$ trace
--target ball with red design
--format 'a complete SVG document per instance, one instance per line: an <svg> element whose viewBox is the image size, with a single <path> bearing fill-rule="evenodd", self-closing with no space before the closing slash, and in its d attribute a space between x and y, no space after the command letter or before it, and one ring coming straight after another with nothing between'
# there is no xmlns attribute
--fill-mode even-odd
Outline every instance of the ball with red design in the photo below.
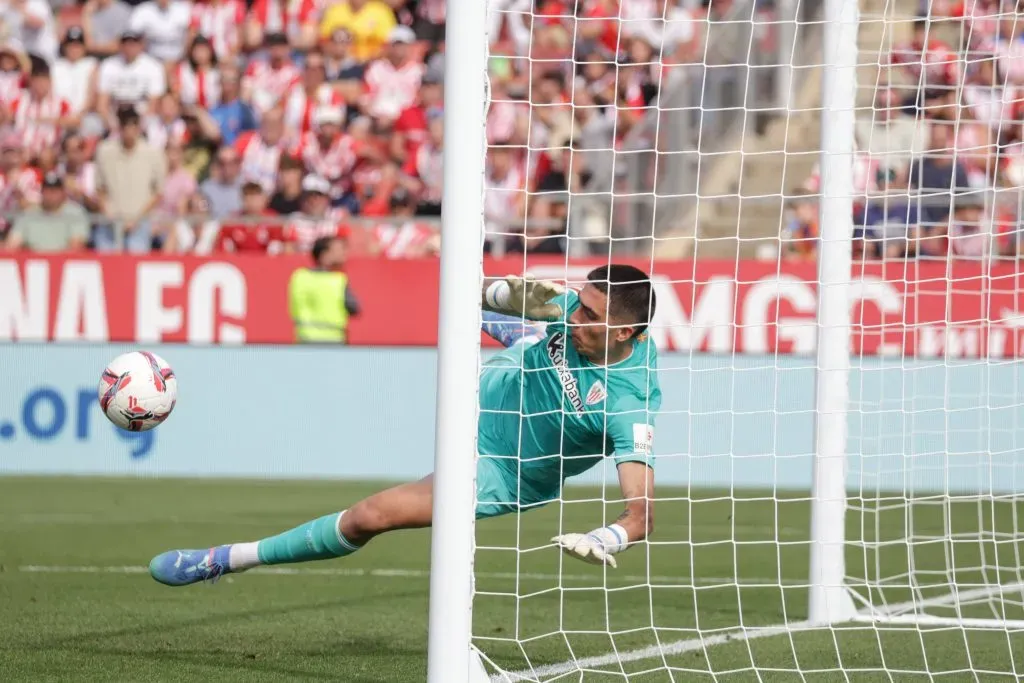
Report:
<svg viewBox="0 0 1024 683"><path fill-rule="evenodd" d="M170 414L175 406L177 394L177 380L168 363L156 354L146 351L138 351L120 355L108 364L101 377L98 388L98 396L101 409L111 422L122 429L129 431L147 431L162 423Z"/></svg>

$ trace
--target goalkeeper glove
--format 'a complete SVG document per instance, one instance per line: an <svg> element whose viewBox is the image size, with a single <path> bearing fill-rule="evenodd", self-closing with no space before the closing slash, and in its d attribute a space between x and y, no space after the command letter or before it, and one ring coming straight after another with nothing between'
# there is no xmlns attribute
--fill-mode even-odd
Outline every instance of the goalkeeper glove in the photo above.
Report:
<svg viewBox="0 0 1024 683"><path fill-rule="evenodd" d="M522 277L511 275L488 286L485 295L486 304L492 311L505 313L536 321L555 321L561 319L563 312L562 306L551 301L565 291L564 287L554 282L535 279L531 276Z"/></svg>
<svg viewBox="0 0 1024 683"><path fill-rule="evenodd" d="M617 524L596 529L587 534L571 533L554 537L552 541L560 547L567 555L591 564L607 565L613 568L617 567L616 561L613 555L624 550L628 547L628 536L624 528Z"/></svg>

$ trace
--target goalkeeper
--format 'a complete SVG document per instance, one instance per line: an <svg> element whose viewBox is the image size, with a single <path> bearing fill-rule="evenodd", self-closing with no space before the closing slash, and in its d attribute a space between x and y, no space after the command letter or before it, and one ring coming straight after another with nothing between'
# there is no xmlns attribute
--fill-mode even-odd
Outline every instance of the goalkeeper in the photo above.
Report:
<svg viewBox="0 0 1024 683"><path fill-rule="evenodd" d="M563 480L588 470L609 455L615 462L626 508L615 523L584 533L568 533L552 539L565 553L587 562L616 567L615 554L652 533L653 459L651 451L653 415L662 401L656 373L656 349L645 332L655 308L655 295L646 273L629 265L610 265L590 271L586 285L577 293L550 282L514 277L486 281L483 288L484 330L508 348L487 360L480 382L477 476L477 519L522 512L560 498ZM361 500L342 512L335 512L259 541L224 545L202 550L172 550L155 557L149 565L152 578L171 586L186 585L259 566L319 560L351 555L379 534L398 529L429 527L432 519L433 475L416 482L398 485ZM548 323L541 339L529 337L540 330L524 320Z"/></svg>

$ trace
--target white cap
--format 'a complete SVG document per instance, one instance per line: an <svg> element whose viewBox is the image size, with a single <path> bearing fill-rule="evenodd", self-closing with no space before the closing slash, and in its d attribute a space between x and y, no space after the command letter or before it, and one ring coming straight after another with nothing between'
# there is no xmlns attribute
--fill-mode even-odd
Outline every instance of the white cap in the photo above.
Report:
<svg viewBox="0 0 1024 683"><path fill-rule="evenodd" d="M391 31L388 38L388 43L403 43L410 44L415 42L415 35L412 29L403 25L396 25Z"/></svg>
<svg viewBox="0 0 1024 683"><path fill-rule="evenodd" d="M314 192L329 196L331 187L329 182L321 176L310 174L305 176L302 182L302 190L305 192Z"/></svg>
<svg viewBox="0 0 1024 683"><path fill-rule="evenodd" d="M343 117L341 109L337 107L322 106L315 109L312 118L313 124L317 126L327 124L343 125Z"/></svg>

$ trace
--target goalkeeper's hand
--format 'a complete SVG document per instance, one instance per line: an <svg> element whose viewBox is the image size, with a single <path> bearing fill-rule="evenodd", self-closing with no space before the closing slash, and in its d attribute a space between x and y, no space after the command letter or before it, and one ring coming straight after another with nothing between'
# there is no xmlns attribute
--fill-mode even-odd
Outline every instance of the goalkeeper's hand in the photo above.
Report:
<svg viewBox="0 0 1024 683"><path fill-rule="evenodd" d="M565 288L554 282L536 279L531 276L522 277L511 275L488 286L485 292L485 302L492 311L523 317L528 320L543 321L556 321L562 318L564 312L560 304L551 302L554 298L564 293Z"/></svg>
<svg viewBox="0 0 1024 683"><path fill-rule="evenodd" d="M573 533L560 535L553 538L552 542L559 546L567 555L591 564L600 565L607 565L613 568L617 567L614 554L623 550L628 546L628 539L624 529L616 524L608 527L599 528L587 534Z"/></svg>

